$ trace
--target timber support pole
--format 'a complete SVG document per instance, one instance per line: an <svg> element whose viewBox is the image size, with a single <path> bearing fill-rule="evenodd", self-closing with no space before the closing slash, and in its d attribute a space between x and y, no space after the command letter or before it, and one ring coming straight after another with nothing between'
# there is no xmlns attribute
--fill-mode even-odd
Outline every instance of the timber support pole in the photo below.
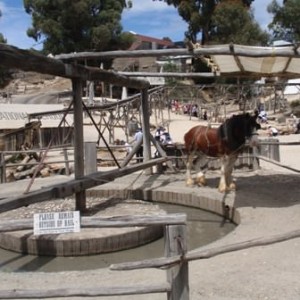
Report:
<svg viewBox="0 0 300 300"><path fill-rule="evenodd" d="M141 93L142 97L141 101L142 119L143 139L143 153L144 161L147 162L150 160L151 156L150 134L150 115L149 111L148 94L148 88L144 88ZM147 175L151 175L152 173L152 169L147 169L145 171Z"/></svg>
<svg viewBox="0 0 300 300"><path fill-rule="evenodd" d="M167 300L189 300L189 288L188 265L188 261L184 259L187 252L187 230L186 225L169 225L165 227L165 257L171 257L180 255L182 259L181 262L170 267L167 271L167 280L171 287L171 291L167 293Z"/></svg>
<svg viewBox="0 0 300 300"><path fill-rule="evenodd" d="M74 99L73 103L74 107L74 153L75 179L81 179L84 175L84 147L83 124L83 116L82 93L82 79L78 78L74 78L76 79L72 79L72 84ZM86 194L85 190L83 190L75 193L75 210L78 210L83 213L86 209Z"/></svg>

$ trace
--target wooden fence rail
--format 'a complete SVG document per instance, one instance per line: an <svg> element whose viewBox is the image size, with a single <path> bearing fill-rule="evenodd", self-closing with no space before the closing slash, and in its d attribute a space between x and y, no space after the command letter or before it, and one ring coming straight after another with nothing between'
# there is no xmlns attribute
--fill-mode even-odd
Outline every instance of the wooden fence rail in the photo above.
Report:
<svg viewBox="0 0 300 300"><path fill-rule="evenodd" d="M249 240L243 242L221 246L209 249L199 250L194 250L189 252L183 257L179 255L171 257L164 257L148 260L124 263L114 264L110 266L110 270L133 270L147 268L166 268L175 264L182 263L182 261L190 261L202 259L206 259L227 253L237 251L254 247L264 246L300 237L300 230L296 230L281 234Z"/></svg>

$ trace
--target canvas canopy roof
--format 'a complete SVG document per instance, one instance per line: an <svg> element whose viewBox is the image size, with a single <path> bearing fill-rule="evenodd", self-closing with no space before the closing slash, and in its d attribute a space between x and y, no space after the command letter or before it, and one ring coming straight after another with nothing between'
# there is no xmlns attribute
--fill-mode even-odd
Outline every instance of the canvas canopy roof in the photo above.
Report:
<svg viewBox="0 0 300 300"><path fill-rule="evenodd" d="M212 53L209 55L210 59L209 63L217 75L230 76L244 76L279 77L292 78L299 77L300 73L300 53L298 53L298 46L257 47L238 45L222 45L220 46L211 46L200 48L204 50L203 53Z"/></svg>
<svg viewBox="0 0 300 300"><path fill-rule="evenodd" d="M288 80L288 84L294 84L292 85L287 86L284 90L284 94L287 95L292 95L299 94L300 92L300 78L296 78L298 79L292 79Z"/></svg>

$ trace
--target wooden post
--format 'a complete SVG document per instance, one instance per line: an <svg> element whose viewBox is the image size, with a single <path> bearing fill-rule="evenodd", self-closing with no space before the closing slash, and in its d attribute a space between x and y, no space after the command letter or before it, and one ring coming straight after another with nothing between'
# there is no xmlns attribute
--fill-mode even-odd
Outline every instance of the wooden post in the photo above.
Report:
<svg viewBox="0 0 300 300"><path fill-rule="evenodd" d="M74 153L75 179L81 179L84 175L84 150L83 143L84 139L83 134L83 117L82 94L82 80L77 78L72 80L72 85L74 97L73 106L74 104ZM79 192L75 193L75 197L76 203L75 209L81 212L86 211L86 194L84 190Z"/></svg>
<svg viewBox="0 0 300 300"><path fill-rule="evenodd" d="M143 89L141 93L142 95L141 103L142 117L143 140L143 152L144 162L145 162L149 161L151 157L150 138L150 117L148 103L148 89ZM152 173L152 168L145 170L146 175L151 175Z"/></svg>
<svg viewBox="0 0 300 300"><path fill-rule="evenodd" d="M5 183L6 181L6 172L5 161L5 157L4 152L1 152L0 159L1 174L0 179L1 179L1 183Z"/></svg>
<svg viewBox="0 0 300 300"><path fill-rule="evenodd" d="M96 142L86 142L84 143L85 155L85 174L87 175L92 173L97 172L97 155Z"/></svg>
<svg viewBox="0 0 300 300"><path fill-rule="evenodd" d="M262 141L264 144L260 146L260 155L261 155L276 161L280 161L280 153L279 144L279 140L274 138L263 139Z"/></svg>
<svg viewBox="0 0 300 300"><path fill-rule="evenodd" d="M259 157L258 159L259 152L258 147L254 146L252 149L253 161L253 170L258 170L259 168Z"/></svg>
<svg viewBox="0 0 300 300"><path fill-rule="evenodd" d="M66 148L64 148L63 151L65 163L66 175L69 176L70 174L70 169L68 157L68 149Z"/></svg>
<svg viewBox="0 0 300 300"><path fill-rule="evenodd" d="M189 300L189 289L188 266L188 261L184 261L172 267L167 270L167 280L171 286L171 290L168 294L167 300ZM165 227L165 256L169 257L173 256L180 255L184 256L187 251L187 230L186 225L171 225Z"/></svg>

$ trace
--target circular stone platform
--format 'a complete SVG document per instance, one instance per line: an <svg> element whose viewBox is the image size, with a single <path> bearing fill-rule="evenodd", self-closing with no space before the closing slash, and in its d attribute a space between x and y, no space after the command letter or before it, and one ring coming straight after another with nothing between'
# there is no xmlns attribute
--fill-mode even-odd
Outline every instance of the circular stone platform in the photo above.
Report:
<svg viewBox="0 0 300 300"><path fill-rule="evenodd" d="M163 235L163 228L160 226L151 226L147 227L109 228L81 228L80 233L53 234L34 236L32 230L26 230L3 233L0 234L0 247L8 250L35 255L62 256L75 256L90 255L111 252L137 247L157 239ZM88 213L84 215L107 217L129 215L148 215L163 214L166 213L156 205L148 202L136 200L106 199L102 199L98 197L87 198ZM74 199L67 199L65 200L55 200L31 205L1 214L1 219L12 219L33 218L33 213L52 212L74 210Z"/></svg>
<svg viewBox="0 0 300 300"><path fill-rule="evenodd" d="M87 190L87 207L90 216L99 216L106 217L143 214L147 215L164 213L155 202L175 204L206 210L220 215L236 224L240 224L240 213L234 209L234 193L227 194L224 202L224 195L218 192L216 188L198 188L192 189L187 187L181 177L163 177L162 179L139 176L139 181L134 174L92 189ZM133 248L155 240L163 235L163 227L151 227L140 228L90 229L84 229L79 233L53 235L33 236L32 231L9 232L0 234L0 247L9 250L36 255L69 256L74 256L98 254ZM71 199L49 201L24 207L1 214L1 219L13 219L32 218L34 213L63 211L74 210L75 200ZM136 183L128 189L128 181ZM131 200L126 200L130 194Z"/></svg>

